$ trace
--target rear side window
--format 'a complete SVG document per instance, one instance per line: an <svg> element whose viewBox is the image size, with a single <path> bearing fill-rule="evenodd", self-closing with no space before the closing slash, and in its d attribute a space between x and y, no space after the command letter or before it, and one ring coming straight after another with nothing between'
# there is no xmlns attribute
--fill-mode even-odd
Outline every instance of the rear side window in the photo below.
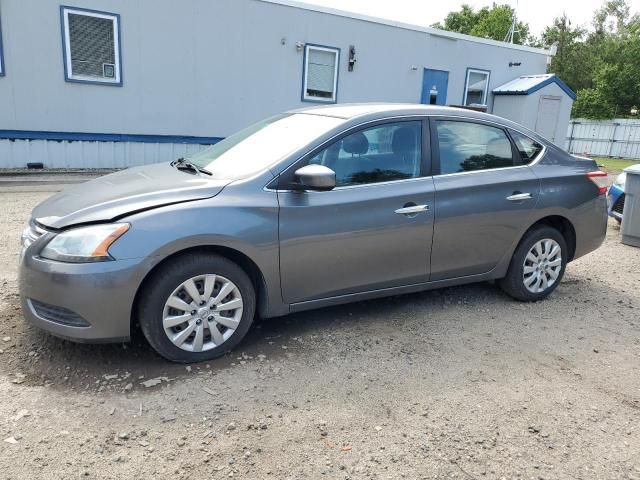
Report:
<svg viewBox="0 0 640 480"><path fill-rule="evenodd" d="M510 130L510 133L513 139L519 154L522 164L527 164L533 161L540 153L543 149L543 146L534 140L516 131Z"/></svg>
<svg viewBox="0 0 640 480"><path fill-rule="evenodd" d="M436 121L439 148L440 168L440 174L446 174L509 167L514 166L513 150L509 139L505 131L500 128L476 123L457 121Z"/></svg>
<svg viewBox="0 0 640 480"><path fill-rule="evenodd" d="M393 181L419 177L421 173L422 141L422 126L420 121L404 121L384 124L358 131L339 140L320 152L311 159L309 163L324 165L336 172L336 183L337 187Z"/></svg>

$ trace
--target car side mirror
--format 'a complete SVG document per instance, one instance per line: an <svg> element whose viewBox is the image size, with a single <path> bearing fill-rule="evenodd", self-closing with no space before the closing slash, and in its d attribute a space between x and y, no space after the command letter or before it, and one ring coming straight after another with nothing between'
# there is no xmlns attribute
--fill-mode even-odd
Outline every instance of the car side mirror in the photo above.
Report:
<svg viewBox="0 0 640 480"><path fill-rule="evenodd" d="M336 173L331 169L322 165L311 164L303 167L295 171L295 179L302 189L317 191L328 191L334 189L336 186Z"/></svg>

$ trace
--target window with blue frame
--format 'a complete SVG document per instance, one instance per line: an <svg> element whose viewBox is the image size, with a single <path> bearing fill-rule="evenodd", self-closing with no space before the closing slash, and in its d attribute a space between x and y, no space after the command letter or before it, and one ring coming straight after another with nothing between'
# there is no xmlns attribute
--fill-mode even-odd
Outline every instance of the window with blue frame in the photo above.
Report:
<svg viewBox="0 0 640 480"><path fill-rule="evenodd" d="M336 103L337 99L338 74L340 50L336 48L307 44L305 47L302 100L307 101L332 103Z"/></svg>
<svg viewBox="0 0 640 480"><path fill-rule="evenodd" d="M95 83L120 86L122 81L120 45L120 16L116 14L61 6L61 14L65 75L65 80L71 82L80 82Z"/></svg>

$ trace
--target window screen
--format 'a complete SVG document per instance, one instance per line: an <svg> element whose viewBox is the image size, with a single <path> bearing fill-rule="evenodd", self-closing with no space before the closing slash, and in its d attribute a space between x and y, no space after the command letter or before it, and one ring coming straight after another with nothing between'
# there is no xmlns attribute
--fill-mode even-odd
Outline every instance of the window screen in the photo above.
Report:
<svg viewBox="0 0 640 480"><path fill-rule="evenodd" d="M487 98L489 79L489 72L474 70L468 70L465 88L465 94L464 105L487 105Z"/></svg>
<svg viewBox="0 0 640 480"><path fill-rule="evenodd" d="M539 155L543 148L543 146L534 140L516 131L510 130L510 132L518 151L523 164L527 164L531 162Z"/></svg>
<svg viewBox="0 0 640 480"><path fill-rule="evenodd" d="M336 94L339 50L322 47L316 47L308 45L306 48L305 63L304 94L302 99L332 102L336 101Z"/></svg>
<svg viewBox="0 0 640 480"><path fill-rule="evenodd" d="M77 10L65 9L63 18L65 23L65 48L68 79L114 83L120 83L120 66L118 36L118 15L88 12Z"/></svg>
<svg viewBox="0 0 640 480"><path fill-rule="evenodd" d="M414 178L421 176L421 159L422 155L421 142L422 129L420 121L407 121L390 123L369 128L353 133L334 143L314 156L309 163L325 165L336 172L336 186L344 186L375 183Z"/></svg>
<svg viewBox="0 0 640 480"><path fill-rule="evenodd" d="M455 121L436 121L439 146L440 174L448 174L468 171L483 170L514 166L512 146L504 130L499 128L481 124Z"/></svg>

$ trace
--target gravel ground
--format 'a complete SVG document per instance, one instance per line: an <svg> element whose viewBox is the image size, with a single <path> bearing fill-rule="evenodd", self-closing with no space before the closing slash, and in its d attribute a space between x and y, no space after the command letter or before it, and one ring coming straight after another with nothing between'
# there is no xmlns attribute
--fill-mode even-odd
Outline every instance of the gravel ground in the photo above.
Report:
<svg viewBox="0 0 640 480"><path fill-rule="evenodd" d="M356 479L484 479L640 479L640 250L621 245L618 225L611 221L606 243L597 251L571 264L561 285L549 300L535 304L515 303L490 284L478 284L349 305L260 322L232 355L212 363L187 366L170 364L157 357L139 336L128 345L80 345L53 338L24 324L17 293L16 268L20 233L31 208L61 186L27 184L0 185L2 236L0 258L0 477L11 479L131 478Z"/></svg>

